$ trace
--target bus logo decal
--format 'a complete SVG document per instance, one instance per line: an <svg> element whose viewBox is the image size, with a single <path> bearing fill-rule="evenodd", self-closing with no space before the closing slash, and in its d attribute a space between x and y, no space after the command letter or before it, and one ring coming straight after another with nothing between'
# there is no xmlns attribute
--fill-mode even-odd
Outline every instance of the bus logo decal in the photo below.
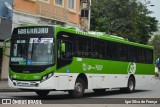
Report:
<svg viewBox="0 0 160 107"><path fill-rule="evenodd" d="M127 69L128 74L135 74L136 70L136 63L132 62L130 62Z"/></svg>

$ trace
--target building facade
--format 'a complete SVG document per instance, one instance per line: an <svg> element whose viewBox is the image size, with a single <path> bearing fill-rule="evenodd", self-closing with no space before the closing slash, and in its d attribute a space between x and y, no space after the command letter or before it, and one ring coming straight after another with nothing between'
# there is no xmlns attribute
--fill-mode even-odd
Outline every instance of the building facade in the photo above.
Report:
<svg viewBox="0 0 160 107"><path fill-rule="evenodd" d="M84 29L86 27L87 30L88 22L88 18L81 17L81 11L82 11L84 6L82 5L85 1L86 3L89 1L85 0L14 0L14 4L13 21L13 28L24 24L43 24L52 25L56 24L73 26L75 27Z"/></svg>

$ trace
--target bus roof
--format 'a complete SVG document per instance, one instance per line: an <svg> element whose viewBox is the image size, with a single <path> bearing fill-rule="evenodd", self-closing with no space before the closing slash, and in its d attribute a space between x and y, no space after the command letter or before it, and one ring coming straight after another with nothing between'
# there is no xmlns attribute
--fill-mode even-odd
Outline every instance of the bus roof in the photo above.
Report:
<svg viewBox="0 0 160 107"><path fill-rule="evenodd" d="M81 34L79 35L93 38L99 38L99 39L111 41L125 44L136 46L147 48L153 49L153 46L146 45L133 42L128 41L128 40L118 36L106 34L103 32L91 32L93 31L89 32L77 31L77 30L72 28L60 26L55 26L58 27L62 30L60 31L64 31L70 33Z"/></svg>

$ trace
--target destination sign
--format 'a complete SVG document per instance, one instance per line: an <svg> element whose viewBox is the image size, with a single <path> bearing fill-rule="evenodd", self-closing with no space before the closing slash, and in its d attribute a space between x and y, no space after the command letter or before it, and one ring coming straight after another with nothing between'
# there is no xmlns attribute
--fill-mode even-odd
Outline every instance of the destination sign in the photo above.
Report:
<svg viewBox="0 0 160 107"><path fill-rule="evenodd" d="M48 34L48 28L27 28L25 29L18 29L18 34Z"/></svg>
<svg viewBox="0 0 160 107"><path fill-rule="evenodd" d="M48 34L53 33L52 27L21 27L19 28L15 28L13 32L13 34L24 35L25 35L28 34L26 35L31 34Z"/></svg>

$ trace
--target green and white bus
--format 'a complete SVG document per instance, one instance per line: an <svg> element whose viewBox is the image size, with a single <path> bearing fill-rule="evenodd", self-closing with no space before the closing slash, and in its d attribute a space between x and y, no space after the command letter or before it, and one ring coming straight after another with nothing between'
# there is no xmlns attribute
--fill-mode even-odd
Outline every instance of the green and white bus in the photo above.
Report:
<svg viewBox="0 0 160 107"><path fill-rule="evenodd" d="M104 92L108 89L113 88L118 88L123 91L132 92L135 90L135 86L139 85L141 86L147 84L152 83L154 79L154 51L153 47L136 43L130 42L122 38L114 36L101 33L92 33L82 32L70 27L66 27L55 25L56 26L34 25L32 26L26 26L14 28L11 38L10 63L9 61L9 78L8 83L10 87L35 91L38 95L43 96L47 95L51 91L68 91L72 97L82 97L84 93L85 89L93 89L94 92Z"/></svg>

